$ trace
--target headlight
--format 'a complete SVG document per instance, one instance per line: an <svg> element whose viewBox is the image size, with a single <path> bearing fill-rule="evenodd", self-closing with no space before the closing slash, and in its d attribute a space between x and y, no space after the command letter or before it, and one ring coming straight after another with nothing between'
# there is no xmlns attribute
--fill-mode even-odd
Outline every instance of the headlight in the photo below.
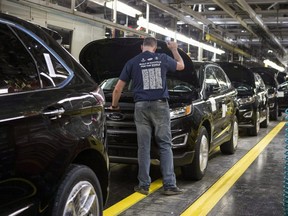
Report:
<svg viewBox="0 0 288 216"><path fill-rule="evenodd" d="M179 107L171 109L170 110L170 118L171 120L177 118L186 116L192 113L192 105L186 105L188 106Z"/></svg>
<svg viewBox="0 0 288 216"><path fill-rule="evenodd" d="M239 97L238 101L240 105L254 103L255 101L254 97L252 97L248 96L250 97L240 98Z"/></svg>

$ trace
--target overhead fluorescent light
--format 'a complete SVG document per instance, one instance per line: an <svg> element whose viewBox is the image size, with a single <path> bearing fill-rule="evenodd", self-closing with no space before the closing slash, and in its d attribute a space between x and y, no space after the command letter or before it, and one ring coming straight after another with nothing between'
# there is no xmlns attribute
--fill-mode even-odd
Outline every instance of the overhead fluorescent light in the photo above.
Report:
<svg viewBox="0 0 288 216"><path fill-rule="evenodd" d="M202 48L205 50L221 55L222 54L226 52L222 50L206 44L200 42L186 36L175 31L170 30L166 28L164 28L152 23L148 23L146 19L140 16L137 22L137 25L141 27L148 28L149 30L168 37L173 38L175 39L191 45L194 46Z"/></svg>
<svg viewBox="0 0 288 216"><path fill-rule="evenodd" d="M117 0L116 5L116 9L117 11L129 16L136 18L136 16L138 16L142 15L142 12L122 2ZM113 1L109 1L105 2L105 1L101 0L90 0L90 1L100 5L103 6L105 5L105 3L107 8L114 9L113 7L114 3Z"/></svg>
<svg viewBox="0 0 288 216"><path fill-rule="evenodd" d="M282 72L286 69L282 67L271 61L267 59L263 61L265 65L267 65L281 72Z"/></svg>

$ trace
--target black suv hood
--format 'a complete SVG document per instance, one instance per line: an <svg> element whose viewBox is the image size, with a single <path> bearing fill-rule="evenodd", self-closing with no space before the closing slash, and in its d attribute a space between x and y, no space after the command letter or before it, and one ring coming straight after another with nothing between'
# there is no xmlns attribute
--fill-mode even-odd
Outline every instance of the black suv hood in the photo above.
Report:
<svg viewBox="0 0 288 216"><path fill-rule="evenodd" d="M255 79L252 71L245 67L241 65L236 63L226 62L217 62L220 66L225 72L229 78L230 80L234 85L238 83L242 83L244 84L252 87L255 88ZM237 87L236 85L235 87Z"/></svg>
<svg viewBox="0 0 288 216"><path fill-rule="evenodd" d="M278 87L278 83L276 79L276 76L278 71L272 68L262 67L254 67L249 69L252 70L252 71L259 74L263 80L266 86L270 87L274 87L276 88Z"/></svg>
<svg viewBox="0 0 288 216"><path fill-rule="evenodd" d="M119 77L120 74L126 62L133 57L142 52L141 50L141 46L143 42L143 38L114 38L112 39L104 39L98 40L91 42L84 47L81 51L79 56L79 60L82 65L89 71L96 82L101 83L103 80L114 77ZM167 76L190 83L195 87L198 88L199 84L197 76L193 66L192 60L190 58L186 53L179 49L178 50L180 54L183 59L185 65L185 69L178 73L171 73ZM171 52L167 47L166 42L158 40L158 47L156 52L161 53L165 53L172 57L173 56Z"/></svg>

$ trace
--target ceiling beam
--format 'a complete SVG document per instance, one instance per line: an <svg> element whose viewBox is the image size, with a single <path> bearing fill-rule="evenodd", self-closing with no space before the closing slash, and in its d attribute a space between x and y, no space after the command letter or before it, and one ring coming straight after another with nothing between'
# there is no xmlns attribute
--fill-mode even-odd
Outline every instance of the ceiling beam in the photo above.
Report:
<svg viewBox="0 0 288 216"><path fill-rule="evenodd" d="M286 54L286 50L283 47L279 40L272 34L268 28L264 23L263 21L255 12L245 0L237 0L237 2L243 7L243 11L245 9L248 13L250 18L259 26L260 26L269 37L272 41L273 43L277 45L280 50L280 54L282 55Z"/></svg>
<svg viewBox="0 0 288 216"><path fill-rule="evenodd" d="M238 21L243 27L253 35L256 37L258 37L257 35L249 25L232 9L223 1L219 0L213 0L214 4L215 3L219 6L227 13L232 17Z"/></svg>
<svg viewBox="0 0 288 216"><path fill-rule="evenodd" d="M177 11L162 3L157 0L145 0L143 1L159 9L160 10L165 12L173 17L177 18L182 21L197 28L201 30L203 30L203 29L202 25L201 25L194 20L190 19L192 18L187 17L182 13Z"/></svg>
<svg viewBox="0 0 288 216"><path fill-rule="evenodd" d="M190 15L207 26L210 29L216 29L214 30L219 31L221 36L223 36L223 34L225 31L226 30L221 27L214 24L213 21L212 21L203 16L202 13L197 12L195 11L183 4L180 4L180 7L177 6L177 10L178 10L186 14L188 14ZM225 33L225 35L230 37L233 38L236 36L234 35L229 33Z"/></svg>

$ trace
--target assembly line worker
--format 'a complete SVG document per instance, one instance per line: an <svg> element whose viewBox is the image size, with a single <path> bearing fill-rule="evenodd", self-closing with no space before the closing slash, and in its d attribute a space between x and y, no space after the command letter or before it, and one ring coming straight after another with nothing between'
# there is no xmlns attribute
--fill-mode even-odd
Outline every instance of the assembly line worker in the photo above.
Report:
<svg viewBox="0 0 288 216"><path fill-rule="evenodd" d="M177 187L173 161L172 142L170 123L170 114L168 100L169 96L166 81L166 74L172 72L184 70L184 63L177 49L179 45L175 42L167 42L167 46L172 52L174 59L166 54L155 53L157 46L157 40L153 37L146 37L141 46L142 52L127 62L122 71L113 92L112 103L110 109L120 110L118 103L124 86L132 80L135 105L134 118L137 132L138 148L138 161L139 167L138 176L139 184L133 188L135 191L143 194L148 195L151 179L149 174L150 170L150 157L151 139L153 128L155 131L155 137L159 147L160 155L160 166L163 179L163 185L164 189L163 194L168 195L174 195L183 193L183 190Z"/></svg>

